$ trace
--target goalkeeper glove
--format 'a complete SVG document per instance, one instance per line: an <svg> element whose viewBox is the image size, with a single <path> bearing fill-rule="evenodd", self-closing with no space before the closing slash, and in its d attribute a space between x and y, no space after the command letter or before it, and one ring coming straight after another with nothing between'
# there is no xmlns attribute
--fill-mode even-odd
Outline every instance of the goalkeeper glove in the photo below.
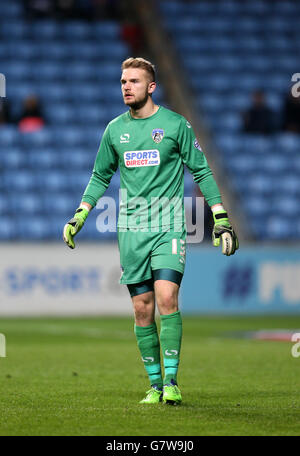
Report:
<svg viewBox="0 0 300 456"><path fill-rule="evenodd" d="M87 217L89 213L89 211L83 207L79 207L76 211L74 217L68 221L66 225L64 226L63 235L63 239L66 244L72 249L76 248L75 247L75 244L73 238L81 229L82 228Z"/></svg>
<svg viewBox="0 0 300 456"><path fill-rule="evenodd" d="M220 245L222 239L222 253L228 256L233 255L238 248L239 248L239 244L238 239L228 219L227 212L223 208L219 210L214 212L213 213L214 224L212 236L213 245L217 247Z"/></svg>

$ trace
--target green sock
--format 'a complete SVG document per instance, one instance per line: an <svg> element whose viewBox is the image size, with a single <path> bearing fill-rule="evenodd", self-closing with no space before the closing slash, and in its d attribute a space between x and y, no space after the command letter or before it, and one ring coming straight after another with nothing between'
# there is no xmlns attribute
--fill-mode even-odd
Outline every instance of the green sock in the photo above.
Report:
<svg viewBox="0 0 300 456"><path fill-rule="evenodd" d="M152 385L156 384L158 388L162 388L163 384L161 371L160 356L160 347L156 323L155 322L149 326L143 327L135 325L135 332L139 349L141 353L145 368L149 377L150 383Z"/></svg>
<svg viewBox="0 0 300 456"><path fill-rule="evenodd" d="M163 382L165 384L171 383L171 379L177 384L177 374L179 363L181 345L182 335L182 320L181 316L180 311L167 315L161 315L161 324L160 341L162 349L164 365L165 374Z"/></svg>

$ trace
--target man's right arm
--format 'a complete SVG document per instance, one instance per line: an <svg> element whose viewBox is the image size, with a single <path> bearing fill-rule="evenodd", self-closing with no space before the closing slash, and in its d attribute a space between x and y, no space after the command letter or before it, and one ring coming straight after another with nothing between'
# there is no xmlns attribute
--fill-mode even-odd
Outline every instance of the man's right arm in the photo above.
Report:
<svg viewBox="0 0 300 456"><path fill-rule="evenodd" d="M118 157L111 143L109 131L109 125L108 125L103 135L99 149L96 158L91 178L84 192L81 203L86 203L90 204L92 208L96 206L97 202L103 195L108 186L113 175L116 171L118 167Z"/></svg>
<svg viewBox="0 0 300 456"><path fill-rule="evenodd" d="M73 238L82 228L89 213L97 203L100 197L101 198L108 186L113 175L116 171L118 167L118 157L114 150L110 140L109 129L109 125L105 131L102 138L95 162L91 178L85 190L79 207L76 211L73 218L64 226L63 237L64 242L71 248L75 248L75 244Z"/></svg>

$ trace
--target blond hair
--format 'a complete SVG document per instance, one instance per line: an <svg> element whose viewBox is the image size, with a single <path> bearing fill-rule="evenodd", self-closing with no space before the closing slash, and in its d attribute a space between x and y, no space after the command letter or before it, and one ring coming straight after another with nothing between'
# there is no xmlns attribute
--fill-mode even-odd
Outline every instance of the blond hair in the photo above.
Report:
<svg viewBox="0 0 300 456"><path fill-rule="evenodd" d="M155 68L153 64L145 59L141 57L130 57L123 61L122 65L121 67L122 71L128 68L141 68L145 70L148 74L150 78L150 82L155 82Z"/></svg>

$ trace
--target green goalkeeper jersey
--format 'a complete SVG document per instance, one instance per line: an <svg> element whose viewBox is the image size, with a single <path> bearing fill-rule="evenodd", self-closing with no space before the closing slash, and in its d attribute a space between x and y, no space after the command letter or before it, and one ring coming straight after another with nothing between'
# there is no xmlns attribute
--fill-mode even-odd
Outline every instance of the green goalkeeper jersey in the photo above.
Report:
<svg viewBox="0 0 300 456"><path fill-rule="evenodd" d="M94 207L107 188L113 175L119 166L120 172L120 209L118 223L119 228L133 228L156 229L162 227L164 231L169 227L184 223L183 197L184 193L184 164L189 169L207 202L211 206L217 203L222 203L220 193L204 154L195 136L193 129L188 121L182 116L170 110L160 106L156 113L148 118L138 119L133 118L129 111L112 120L108 125L103 135L90 180L85 190L82 201L90 204Z"/></svg>

